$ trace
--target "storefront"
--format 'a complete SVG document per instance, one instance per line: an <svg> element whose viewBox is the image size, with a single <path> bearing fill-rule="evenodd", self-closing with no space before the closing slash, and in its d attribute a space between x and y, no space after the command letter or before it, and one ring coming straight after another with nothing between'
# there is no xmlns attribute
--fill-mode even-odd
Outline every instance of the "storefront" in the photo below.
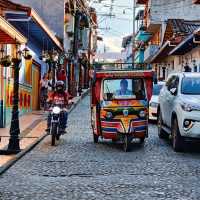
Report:
<svg viewBox="0 0 200 200"><path fill-rule="evenodd" d="M30 58L22 58L22 61L20 65L19 80L19 115L39 109L40 102L39 101L39 95L40 87L39 85L41 77L44 73L46 73L49 67L47 63L41 59L42 52L46 50L49 51L53 49L59 51L57 52L62 52L63 50L62 46L59 41L40 17L34 10L29 7L27 7L10 2L7 6L6 1L5 6L4 11L3 11L5 18L1 18L0 28L3 27L4 32L8 35L11 33L16 32L16 34L9 37L0 37L4 43L6 42L3 47L7 55L12 55L15 51L15 37L23 38L23 42L20 42L21 46L21 50L27 49L30 54ZM0 111L1 115L0 120L1 122L0 127L4 127L9 124L11 119L11 115L13 95L13 71L11 67L1 69L1 105L1 109ZM25 35L27 39L24 43L24 41Z"/></svg>
<svg viewBox="0 0 200 200"><path fill-rule="evenodd" d="M9 60L8 58L6 64L6 61L2 55L1 61L0 74L0 123L0 127L5 127L6 124L10 121L11 115L13 91L13 70L12 66L9 64ZM1 53L3 53L3 51L6 56L11 56L11 58L15 52L16 54L16 43L21 44L25 44L28 40L18 31L7 21L2 17L0 17L0 37ZM31 96L29 88L21 88L20 86L20 92L22 95L26 95L27 99L27 103L24 106L21 102L21 106L20 111L22 112L30 107L30 98Z"/></svg>

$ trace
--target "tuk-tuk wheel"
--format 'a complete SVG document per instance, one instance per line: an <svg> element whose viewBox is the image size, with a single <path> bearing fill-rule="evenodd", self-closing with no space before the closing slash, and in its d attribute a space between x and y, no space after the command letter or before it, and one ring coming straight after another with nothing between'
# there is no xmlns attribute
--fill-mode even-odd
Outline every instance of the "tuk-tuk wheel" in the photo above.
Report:
<svg viewBox="0 0 200 200"><path fill-rule="evenodd" d="M125 152L126 152L130 151L131 147L131 145L132 137L127 135L124 136L124 141L123 148Z"/></svg>
<svg viewBox="0 0 200 200"><path fill-rule="evenodd" d="M119 140L116 139L112 139L112 142L115 143Z"/></svg>
<svg viewBox="0 0 200 200"><path fill-rule="evenodd" d="M94 143L98 143L98 140L99 136L93 133L93 139Z"/></svg>
<svg viewBox="0 0 200 200"><path fill-rule="evenodd" d="M140 144L144 144L145 140L145 138L140 138Z"/></svg>

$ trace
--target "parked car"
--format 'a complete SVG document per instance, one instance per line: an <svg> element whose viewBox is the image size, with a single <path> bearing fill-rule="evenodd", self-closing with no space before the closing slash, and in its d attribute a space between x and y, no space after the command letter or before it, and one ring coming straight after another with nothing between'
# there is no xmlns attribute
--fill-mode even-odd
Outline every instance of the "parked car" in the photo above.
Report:
<svg viewBox="0 0 200 200"><path fill-rule="evenodd" d="M149 103L149 119L151 120L155 120L153 121L157 120L157 111L159 103L159 95L162 88L164 84L164 82L159 82L156 84L154 84L153 89L153 94Z"/></svg>
<svg viewBox="0 0 200 200"><path fill-rule="evenodd" d="M166 137L167 136L171 136L172 140L173 148L176 151L182 151L186 140L200 139L200 73L193 73L179 73L170 75L167 80L160 93L159 99L158 116L158 134L160 138Z"/></svg>

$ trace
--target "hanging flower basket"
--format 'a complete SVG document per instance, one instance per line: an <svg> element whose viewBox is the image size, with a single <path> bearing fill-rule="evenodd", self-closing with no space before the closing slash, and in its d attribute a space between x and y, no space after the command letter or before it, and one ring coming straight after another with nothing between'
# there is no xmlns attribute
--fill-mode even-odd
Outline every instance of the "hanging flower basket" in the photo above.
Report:
<svg viewBox="0 0 200 200"><path fill-rule="evenodd" d="M51 63L51 58L46 58L45 63Z"/></svg>
<svg viewBox="0 0 200 200"><path fill-rule="evenodd" d="M69 37L73 37L74 33L72 32L67 32L68 36Z"/></svg>
<svg viewBox="0 0 200 200"><path fill-rule="evenodd" d="M0 60L0 64L5 67L6 67L10 66L12 62L10 56L6 56L4 57Z"/></svg>
<svg viewBox="0 0 200 200"><path fill-rule="evenodd" d="M25 57L23 57L27 60L31 60L32 59L32 55L28 54L30 55L28 55Z"/></svg>

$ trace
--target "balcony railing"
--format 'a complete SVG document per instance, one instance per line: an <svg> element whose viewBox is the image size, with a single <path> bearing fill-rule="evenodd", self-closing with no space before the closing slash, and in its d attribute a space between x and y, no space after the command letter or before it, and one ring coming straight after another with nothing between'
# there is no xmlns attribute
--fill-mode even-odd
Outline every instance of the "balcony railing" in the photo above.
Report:
<svg viewBox="0 0 200 200"><path fill-rule="evenodd" d="M156 53L159 49L159 46L157 45L149 45L145 51L144 54L144 62L147 63L151 60L149 59L152 58Z"/></svg>
<svg viewBox="0 0 200 200"><path fill-rule="evenodd" d="M135 62L136 63L144 63L144 51L142 50L140 50L136 52L135 55L135 60L134 58Z"/></svg>

